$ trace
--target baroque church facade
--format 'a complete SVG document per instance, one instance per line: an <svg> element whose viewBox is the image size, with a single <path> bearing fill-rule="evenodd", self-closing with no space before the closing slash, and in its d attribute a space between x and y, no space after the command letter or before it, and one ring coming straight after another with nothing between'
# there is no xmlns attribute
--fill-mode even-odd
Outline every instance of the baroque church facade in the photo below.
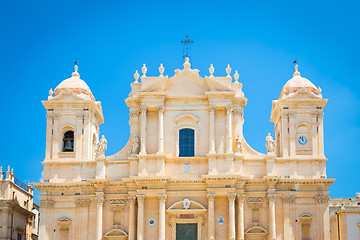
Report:
<svg viewBox="0 0 360 240"><path fill-rule="evenodd" d="M270 133L264 140L267 149L267 153L260 153L250 147L243 136L244 110L247 103L237 71L231 77L231 69L228 65L225 77L214 77L214 66L209 67L209 76L201 77L198 70L192 68L187 57L181 69L176 69L174 76L164 76L164 66L159 67L160 76L148 77L146 65L142 66L142 76L136 71L129 96L125 101L129 109L130 136L128 142L123 149L111 156L104 156L107 145L105 137L100 137L100 126L104 120L100 101L96 100L87 84L80 77L77 66L71 77L61 82L43 103L47 113L46 156L43 162L44 170L43 182L34 184L41 192L40 201L41 211L40 240L66 240L70 239L93 240L107 239L152 240L199 240L233 240L274 239L325 240L330 239L329 223L328 188L335 180L326 177L326 158L324 154L323 110L328 100L322 98L321 89L301 76L297 66L292 78L285 83L278 99L273 101L270 120L274 123L274 141Z"/></svg>

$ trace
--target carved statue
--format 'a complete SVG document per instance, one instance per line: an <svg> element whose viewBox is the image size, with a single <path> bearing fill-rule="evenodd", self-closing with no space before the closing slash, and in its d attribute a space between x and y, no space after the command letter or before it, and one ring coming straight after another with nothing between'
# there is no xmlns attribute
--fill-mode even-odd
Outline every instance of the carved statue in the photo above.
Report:
<svg viewBox="0 0 360 240"><path fill-rule="evenodd" d="M134 135L131 146L129 148L129 153L130 155L134 155L138 154L139 150L139 140L136 135Z"/></svg>
<svg viewBox="0 0 360 240"><path fill-rule="evenodd" d="M275 139L274 141L270 133L268 133L268 136L266 138L266 143L267 153L275 153L276 151L276 144Z"/></svg>
<svg viewBox="0 0 360 240"><path fill-rule="evenodd" d="M239 136L238 136L235 141L236 145L236 151L234 152L238 153L242 153L242 144Z"/></svg>
<svg viewBox="0 0 360 240"><path fill-rule="evenodd" d="M102 156L104 157L105 150L107 149L107 142L103 134L102 137L98 143L96 144L95 149L95 156L97 157Z"/></svg>

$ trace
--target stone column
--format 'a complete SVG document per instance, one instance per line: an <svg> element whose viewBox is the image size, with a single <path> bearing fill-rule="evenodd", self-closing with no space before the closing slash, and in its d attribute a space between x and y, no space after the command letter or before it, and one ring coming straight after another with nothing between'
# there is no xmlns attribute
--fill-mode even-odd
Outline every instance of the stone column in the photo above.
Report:
<svg viewBox="0 0 360 240"><path fill-rule="evenodd" d="M164 106L161 105L157 107L159 116L158 117L159 120L158 125L158 154L163 154L164 152L164 125L163 127L164 121Z"/></svg>
<svg viewBox="0 0 360 240"><path fill-rule="evenodd" d="M227 116L226 121L227 121L226 128L227 132L226 130L226 153L232 153L232 106L227 106L226 109Z"/></svg>
<svg viewBox="0 0 360 240"><path fill-rule="evenodd" d="M276 240L276 226L275 209L275 199L276 195L274 193L270 193L268 194L269 206L269 220L270 224L269 231L269 240Z"/></svg>
<svg viewBox="0 0 360 240"><path fill-rule="evenodd" d="M160 194L158 195L159 203L159 240L165 240L165 231L166 227L165 222L165 206L166 198L167 198L166 194Z"/></svg>
<svg viewBox="0 0 360 240"><path fill-rule="evenodd" d="M171 240L176 240L176 223L172 217L170 220L170 225L172 229L172 235Z"/></svg>
<svg viewBox="0 0 360 240"><path fill-rule="evenodd" d="M136 227L135 218L135 209L136 197L134 196L130 196L128 197L129 207L129 230L128 235L129 233L128 239L131 240L135 240L135 235L136 237L135 231Z"/></svg>
<svg viewBox="0 0 360 240"><path fill-rule="evenodd" d="M96 240L101 240L102 238L102 231L103 223L102 225L103 217L103 210L104 196L104 192L96 192L97 211L96 231Z"/></svg>
<svg viewBox="0 0 360 240"><path fill-rule="evenodd" d="M318 226L322 226L321 227L319 230L319 235L318 239L321 240L323 240L330 239L329 214L328 215L329 209L328 203L329 199L329 196L323 195L318 195L320 196L316 196L315 199L317 203L318 213Z"/></svg>
<svg viewBox="0 0 360 240"><path fill-rule="evenodd" d="M280 146L282 156L287 157L289 156L289 137L288 130L289 128L288 124L288 120L289 118L287 113L283 113L282 115L281 113L281 138L280 142L281 148Z"/></svg>
<svg viewBox="0 0 360 240"><path fill-rule="evenodd" d="M209 141L210 139L209 148L209 153L215 153L215 106L209 106L209 110L210 114L209 119L209 134L210 136Z"/></svg>
<svg viewBox="0 0 360 240"><path fill-rule="evenodd" d="M295 113L289 113L289 123L290 141L290 157L294 157L296 154L296 140L297 142L295 131Z"/></svg>
<svg viewBox="0 0 360 240"><path fill-rule="evenodd" d="M9 217L11 214L9 209L5 208L1 209L0 212L2 217L1 224L2 227L1 230L0 239L8 239L9 235L7 235L9 226ZM42 224L41 228L43 226Z"/></svg>
<svg viewBox="0 0 360 240"><path fill-rule="evenodd" d="M214 208L215 194L209 194L207 195L208 199L208 240L214 240L215 238L215 223Z"/></svg>
<svg viewBox="0 0 360 240"><path fill-rule="evenodd" d="M240 136L243 136L243 108L241 107L238 107L234 108L235 126L235 135L234 137L236 138Z"/></svg>
<svg viewBox="0 0 360 240"><path fill-rule="evenodd" d="M51 219L50 220L51 209L54 205L55 201L51 200L41 200L40 202L39 200L40 207L42 212L40 220L40 229L39 240L49 240L51 235L51 227L49 223Z"/></svg>
<svg viewBox="0 0 360 240"><path fill-rule="evenodd" d="M319 147L318 140L319 140L318 135L318 119L316 111L311 113L312 129L312 134L311 138L312 144L312 155L317 156L319 155L318 151Z"/></svg>
<svg viewBox="0 0 360 240"><path fill-rule="evenodd" d="M240 194L242 195L237 195L238 211L238 240L244 240L244 230L245 232L244 223L244 201L245 197L244 194Z"/></svg>
<svg viewBox="0 0 360 240"><path fill-rule="evenodd" d="M146 106L142 106L140 107L141 117L141 152L139 153L144 154L146 154L146 141L147 135L146 137L147 125L147 118L146 114L147 112L147 108Z"/></svg>
<svg viewBox="0 0 360 240"><path fill-rule="evenodd" d="M295 239L294 230L293 226L295 225L293 222L293 218L291 210L293 206L292 206L295 200L295 197L291 195L287 195L289 196L282 196L283 207L284 227L284 239L288 239L291 240Z"/></svg>
<svg viewBox="0 0 360 240"><path fill-rule="evenodd" d="M130 122L129 120L130 128L130 137L133 137L135 135L137 137L139 137L139 109L130 109Z"/></svg>
<svg viewBox="0 0 360 240"><path fill-rule="evenodd" d="M139 240L143 240L144 238L144 207L145 195L137 195L138 203L138 214L137 235L137 239Z"/></svg>
<svg viewBox="0 0 360 240"><path fill-rule="evenodd" d="M235 203L236 193L230 193L228 194L229 206L229 240L235 240L236 236L235 227Z"/></svg>

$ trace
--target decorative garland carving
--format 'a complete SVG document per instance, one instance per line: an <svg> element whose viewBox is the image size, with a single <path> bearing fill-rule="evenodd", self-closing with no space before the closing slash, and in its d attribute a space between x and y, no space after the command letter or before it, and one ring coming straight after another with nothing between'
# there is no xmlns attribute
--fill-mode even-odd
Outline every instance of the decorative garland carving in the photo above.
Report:
<svg viewBox="0 0 360 240"><path fill-rule="evenodd" d="M39 200L40 207L43 208L50 208L54 207L55 201L53 200L41 200L40 202Z"/></svg>
<svg viewBox="0 0 360 240"><path fill-rule="evenodd" d="M319 195L315 197L315 201L318 203L328 203L328 202L330 198L329 196Z"/></svg>
<svg viewBox="0 0 360 240"><path fill-rule="evenodd" d="M76 205L76 207L88 207L90 204L90 200L88 199L77 199L75 203Z"/></svg>
<svg viewBox="0 0 360 240"><path fill-rule="evenodd" d="M294 203L296 198L295 196L291 195L285 195L287 196L282 196L281 198L284 204L285 203Z"/></svg>

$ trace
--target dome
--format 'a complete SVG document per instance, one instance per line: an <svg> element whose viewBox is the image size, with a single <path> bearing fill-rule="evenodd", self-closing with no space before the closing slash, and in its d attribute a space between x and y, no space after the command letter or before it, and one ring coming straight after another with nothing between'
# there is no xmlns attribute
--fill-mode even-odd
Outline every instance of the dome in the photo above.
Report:
<svg viewBox="0 0 360 240"><path fill-rule="evenodd" d="M72 73L72 77L65 80L60 83L54 90L55 96L65 89L69 89L70 90L85 100L95 100L91 91L86 82L80 79L80 75L77 71L79 66L75 65L75 72Z"/></svg>
<svg viewBox="0 0 360 240"><path fill-rule="evenodd" d="M280 97L284 94L288 95L294 93L298 90L302 88L305 88L311 91L315 94L319 92L316 86L309 80L300 76L300 72L298 70L298 65L295 66L295 71L292 78L291 79L287 81L282 90Z"/></svg>

